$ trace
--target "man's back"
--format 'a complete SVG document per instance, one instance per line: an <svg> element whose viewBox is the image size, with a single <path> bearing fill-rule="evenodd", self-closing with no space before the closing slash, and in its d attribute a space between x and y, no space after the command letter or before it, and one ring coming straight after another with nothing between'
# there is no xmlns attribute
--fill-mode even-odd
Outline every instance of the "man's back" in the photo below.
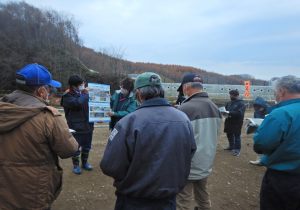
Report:
<svg viewBox="0 0 300 210"><path fill-rule="evenodd" d="M221 124L221 115L216 105L208 98L207 93L203 92L202 93L198 93L192 96L184 102L179 108L182 111L187 114L192 123L195 136L195 140L197 145L197 150L193 158L191 167L191 171L189 177L190 180L198 180L207 177L211 172L213 163L215 156L217 143L219 135Z"/></svg>
<svg viewBox="0 0 300 210"><path fill-rule="evenodd" d="M117 189L117 193L133 197L150 198L165 198L175 196L184 185L189 173L192 152L195 148L193 133L189 120L183 113L168 105L164 99L157 98L146 101L139 109L120 120L113 131L106 149L101 165L102 170L107 174L115 178L115 185ZM123 154L126 150L126 155ZM110 158L114 156L113 160Z"/></svg>
<svg viewBox="0 0 300 210"><path fill-rule="evenodd" d="M59 193L61 189L61 181L62 169L58 166L57 154L62 158L68 157L76 151L77 145L71 134L68 132L68 128L62 116L54 109L36 101L36 104L28 104L25 106L19 106L12 104L14 101L18 101L18 105L22 105L18 98L25 98L24 103L28 103L29 99L34 103L35 98L29 94L20 92L12 96L5 97L4 100L11 103L7 103L0 102L1 123L0 124L0 176L2 181L0 183L0 209L42 209L49 208L49 206Z"/></svg>

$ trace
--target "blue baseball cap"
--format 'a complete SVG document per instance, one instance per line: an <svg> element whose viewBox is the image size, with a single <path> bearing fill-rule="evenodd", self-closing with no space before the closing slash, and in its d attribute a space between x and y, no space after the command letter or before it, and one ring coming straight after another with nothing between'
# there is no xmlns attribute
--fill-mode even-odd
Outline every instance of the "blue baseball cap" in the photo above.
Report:
<svg viewBox="0 0 300 210"><path fill-rule="evenodd" d="M21 69L16 73L17 77L16 82L19 84L21 84L29 86L41 86L48 85L56 88L60 88L61 87L61 83L52 79L52 76L50 72L43 66L36 63L35 64L31 64L27 65Z"/></svg>

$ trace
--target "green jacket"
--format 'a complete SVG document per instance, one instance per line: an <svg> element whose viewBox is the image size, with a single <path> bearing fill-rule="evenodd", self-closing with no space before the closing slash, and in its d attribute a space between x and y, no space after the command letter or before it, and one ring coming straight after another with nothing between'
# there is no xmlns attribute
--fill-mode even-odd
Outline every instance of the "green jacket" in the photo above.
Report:
<svg viewBox="0 0 300 210"><path fill-rule="evenodd" d="M109 126L111 130L119 120L128 114L135 111L137 107L137 103L135 99L134 94L131 92L127 97L119 109L118 110L118 106L120 98L120 91L118 90L113 94L111 98L110 105L111 108L114 113L114 116L111 117L110 125Z"/></svg>

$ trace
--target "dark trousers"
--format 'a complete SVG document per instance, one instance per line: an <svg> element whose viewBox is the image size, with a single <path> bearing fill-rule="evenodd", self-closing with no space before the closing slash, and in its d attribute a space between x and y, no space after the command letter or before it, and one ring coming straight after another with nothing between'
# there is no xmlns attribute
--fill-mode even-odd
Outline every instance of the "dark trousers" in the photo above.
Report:
<svg viewBox="0 0 300 210"><path fill-rule="evenodd" d="M80 149L81 147L81 156L82 164L85 164L87 161L89 156L89 152L91 148L93 131L86 133L74 133L73 135L77 142L78 142L79 146L80 147L72 157L73 165L79 165L80 159Z"/></svg>
<svg viewBox="0 0 300 210"><path fill-rule="evenodd" d="M293 174L285 172L276 171L274 170L268 169L264 175L261 187L260 198L260 209L263 210L300 210L300 174Z"/></svg>
<svg viewBox="0 0 300 210"><path fill-rule="evenodd" d="M131 198L126 196L118 195L117 194L117 198L115 206L115 210L176 210L176 197L161 199L155 199L135 198Z"/></svg>
<svg viewBox="0 0 300 210"><path fill-rule="evenodd" d="M230 149L235 150L240 150L241 148L241 133L239 132L235 132L237 133L227 133L227 137L229 142L229 145Z"/></svg>

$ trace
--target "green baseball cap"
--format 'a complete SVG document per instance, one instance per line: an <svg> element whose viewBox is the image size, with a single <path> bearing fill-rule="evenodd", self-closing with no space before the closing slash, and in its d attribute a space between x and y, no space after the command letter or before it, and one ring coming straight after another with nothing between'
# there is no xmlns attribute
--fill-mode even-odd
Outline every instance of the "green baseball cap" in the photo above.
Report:
<svg viewBox="0 0 300 210"><path fill-rule="evenodd" d="M146 72L141 74L140 74L135 81L135 86L134 84L135 89L141 88L147 86L160 86L161 84L161 78L158 74L151 72Z"/></svg>

